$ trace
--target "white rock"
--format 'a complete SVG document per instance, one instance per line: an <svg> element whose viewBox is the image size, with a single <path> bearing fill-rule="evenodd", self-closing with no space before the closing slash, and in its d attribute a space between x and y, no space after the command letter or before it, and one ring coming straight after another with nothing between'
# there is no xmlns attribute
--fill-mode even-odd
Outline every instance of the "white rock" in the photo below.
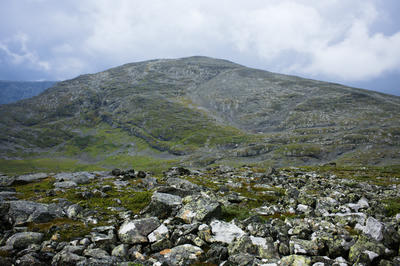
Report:
<svg viewBox="0 0 400 266"><path fill-rule="evenodd" d="M163 224L161 225L149 235L148 236L149 242L151 242L152 243L167 237L168 239L169 232L168 228Z"/></svg>
<svg viewBox="0 0 400 266"><path fill-rule="evenodd" d="M364 228L363 233L370 236L374 239L378 241L380 241L383 239L383 235L384 225L373 217L369 217L367 220L366 225Z"/></svg>
<svg viewBox="0 0 400 266"><path fill-rule="evenodd" d="M372 260L373 262L373 259L379 256L378 254L372 251L367 250L363 252L368 255L371 262Z"/></svg>
<svg viewBox="0 0 400 266"><path fill-rule="evenodd" d="M244 235L245 233L244 231L234 224L233 223L229 223L217 220L213 220L210 224L212 233L214 234L214 236L213 240L229 244L236 238L238 238Z"/></svg>

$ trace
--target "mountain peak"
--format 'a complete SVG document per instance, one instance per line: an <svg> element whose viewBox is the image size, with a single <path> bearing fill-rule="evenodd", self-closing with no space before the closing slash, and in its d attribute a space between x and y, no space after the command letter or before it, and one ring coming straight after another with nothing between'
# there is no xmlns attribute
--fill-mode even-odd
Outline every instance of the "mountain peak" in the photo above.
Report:
<svg viewBox="0 0 400 266"><path fill-rule="evenodd" d="M199 56L177 59L161 59L132 63L94 74L84 75L71 80L61 82L38 97L5 107L0 107L0 132L4 136L0 143L3 156L23 156L27 153L52 152L64 157L69 156L98 161L105 160L117 151L125 156L158 156L177 159L189 164L205 165L215 162L271 163L284 165L311 164L333 161L348 163L364 162L369 164L398 162L400 158L398 152L400 137L400 98L345 86L249 68L225 60ZM114 142L115 135L123 136L124 142ZM104 146L104 141L109 142L109 146Z"/></svg>

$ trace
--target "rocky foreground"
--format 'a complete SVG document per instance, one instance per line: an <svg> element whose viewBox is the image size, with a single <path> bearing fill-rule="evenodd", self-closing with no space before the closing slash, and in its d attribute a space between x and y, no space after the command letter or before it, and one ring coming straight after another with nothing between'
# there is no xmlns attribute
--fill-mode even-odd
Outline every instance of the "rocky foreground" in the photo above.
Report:
<svg viewBox="0 0 400 266"><path fill-rule="evenodd" d="M40 174L25 175L16 177L0 176L0 216L1 222L0 265L267 265L400 265L399 247L400 239L399 188L400 180L389 175L376 176L367 178L354 171L348 176L331 172L320 173L315 171L296 168L266 170L249 167L235 169L223 166L201 171L195 171L182 168L173 168L157 178L148 173L133 170L123 171L116 169L111 172Z"/></svg>

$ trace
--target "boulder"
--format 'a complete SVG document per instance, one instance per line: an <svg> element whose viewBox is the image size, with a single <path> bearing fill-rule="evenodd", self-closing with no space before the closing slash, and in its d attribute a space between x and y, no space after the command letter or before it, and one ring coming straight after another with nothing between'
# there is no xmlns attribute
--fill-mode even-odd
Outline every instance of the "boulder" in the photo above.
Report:
<svg viewBox="0 0 400 266"><path fill-rule="evenodd" d="M169 231L167 227L163 224L162 223L159 227L150 234L148 236L149 242L153 243L166 238L169 238Z"/></svg>
<svg viewBox="0 0 400 266"><path fill-rule="evenodd" d="M373 217L369 217L366 222L366 224L363 230L363 233L367 235L373 239L377 241L382 241L383 239L383 237L384 225Z"/></svg>
<svg viewBox="0 0 400 266"><path fill-rule="evenodd" d="M299 239L292 237L289 243L290 248L290 252L291 254L302 255L315 256L319 255L319 253L324 247L324 246L315 241L309 240Z"/></svg>
<svg viewBox="0 0 400 266"><path fill-rule="evenodd" d="M368 239L367 237L361 236L357 241L350 249L349 255L349 259L351 263L363 263L370 264L372 263L385 254L386 247L382 244L373 240Z"/></svg>
<svg viewBox="0 0 400 266"><path fill-rule="evenodd" d="M187 223L200 222L208 220L212 218L216 218L220 217L221 213L221 204L202 195L201 195L199 196L192 197L186 200L189 202L183 207L180 210L176 216L182 220Z"/></svg>
<svg viewBox="0 0 400 266"><path fill-rule="evenodd" d="M146 214L160 218L166 218L173 212L178 210L182 204L182 198L178 196L170 194L164 193L154 192L152 196L151 201L147 208L144 211Z"/></svg>
<svg viewBox="0 0 400 266"><path fill-rule="evenodd" d="M9 201L9 207L7 217L8 215L9 222L15 225L22 224L28 222L42 223L51 221L55 218L66 216L64 212L61 208L54 204L44 204L28 201L19 200L19 201Z"/></svg>
<svg viewBox="0 0 400 266"><path fill-rule="evenodd" d="M185 265L190 265L194 263L195 262L202 260L204 253L204 251L200 248L190 244L183 244L185 245L180 245L175 247L171 249L167 249L163 250L159 253L159 258L160 260L168 265L178 265L176 266Z"/></svg>
<svg viewBox="0 0 400 266"><path fill-rule="evenodd" d="M42 239L43 239L43 235L42 233L32 232L21 232L13 235L6 241L6 245L11 246L15 249L23 249L27 247L32 244L40 244Z"/></svg>
<svg viewBox="0 0 400 266"><path fill-rule="evenodd" d="M122 243L127 244L147 243L149 241L147 237L149 234L160 226L160 222L157 217L149 217L151 218L146 218L127 221L123 223L118 231L118 236Z"/></svg>
<svg viewBox="0 0 400 266"><path fill-rule="evenodd" d="M217 220L213 220L210 224L211 228L211 232L213 233L213 241L220 242L228 244L232 243L232 242L235 238L239 238L245 234L245 232L240 228L233 223L233 222L229 223Z"/></svg>
<svg viewBox="0 0 400 266"><path fill-rule="evenodd" d="M281 257L280 264L282 266L307 266L311 265L311 259L308 257L300 255L290 255L282 258Z"/></svg>

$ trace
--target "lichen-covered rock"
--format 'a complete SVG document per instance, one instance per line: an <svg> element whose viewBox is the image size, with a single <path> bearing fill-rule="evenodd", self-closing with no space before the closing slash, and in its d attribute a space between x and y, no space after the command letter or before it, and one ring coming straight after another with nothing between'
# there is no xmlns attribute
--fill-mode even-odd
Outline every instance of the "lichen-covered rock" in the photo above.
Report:
<svg viewBox="0 0 400 266"><path fill-rule="evenodd" d="M154 242L158 241L165 238L169 238L169 231L167 227L163 224L161 224L158 228L148 235L149 242L153 243Z"/></svg>
<svg viewBox="0 0 400 266"><path fill-rule="evenodd" d="M160 222L157 217L149 217L151 218L146 218L133 220L124 222L121 226L118 231L118 236L122 243L129 244L146 243L149 241L147 237L150 233L160 226Z"/></svg>
<svg viewBox="0 0 400 266"><path fill-rule="evenodd" d="M6 241L6 245L12 246L15 249L23 249L27 247L32 244L40 244L42 239L43 239L43 235L42 233L32 232L21 232L13 235Z"/></svg>
<svg viewBox="0 0 400 266"><path fill-rule="evenodd" d="M180 207L182 204L182 199L180 196L164 193L155 192L152 196L151 201L147 208L143 212L149 215L154 216L155 216L161 219L166 218L173 212L177 213L176 212Z"/></svg>
<svg viewBox="0 0 400 266"><path fill-rule="evenodd" d="M290 255L283 257L280 261L280 265L283 266L307 266L311 265L311 259L308 257L300 255Z"/></svg>
<svg viewBox="0 0 400 266"><path fill-rule="evenodd" d="M15 225L24 223L29 222L42 223L51 221L55 218L62 217L65 215L63 209L54 204L44 204L28 201L19 200L19 201L9 201L9 207L7 216L9 220L9 222Z"/></svg>
<svg viewBox="0 0 400 266"><path fill-rule="evenodd" d="M280 258L273 244L273 240L264 238L244 235L231 243L228 247L229 254L232 255L240 253L247 253L265 259Z"/></svg>
<svg viewBox="0 0 400 266"><path fill-rule="evenodd" d="M246 253L242 252L244 253L240 253L229 256L228 263L227 265L232 266L243 266L254 265L255 257L256 256Z"/></svg>
<svg viewBox="0 0 400 266"><path fill-rule="evenodd" d="M113 249L111 254L112 256L124 258L127 257L128 253L128 247L130 247L126 244L120 244Z"/></svg>
<svg viewBox="0 0 400 266"><path fill-rule="evenodd" d="M325 247L319 243L315 241L300 239L294 238L292 237L289 243L290 247L290 252L291 254L302 255L315 256L319 255L319 252Z"/></svg>
<svg viewBox="0 0 400 266"><path fill-rule="evenodd" d="M365 263L369 264L373 262L373 261L377 261L378 259L379 258L385 254L386 248L384 245L378 242L369 239L363 236L361 236L354 245L350 248L349 257L350 262L355 263Z"/></svg>
<svg viewBox="0 0 400 266"><path fill-rule="evenodd" d="M182 207L176 216L181 219L186 223L199 222L210 220L212 218L216 218L220 217L221 213L221 204L218 202L206 197L202 195L200 196L195 196L185 200L188 202L188 203Z"/></svg>
<svg viewBox="0 0 400 266"><path fill-rule="evenodd" d="M179 266L184 265L190 265L195 262L200 261L203 259L204 251L200 248L189 244L185 244L183 245L177 246L171 249L166 249L159 252L158 257L160 261L164 262L168 265L175 265Z"/></svg>
<svg viewBox="0 0 400 266"><path fill-rule="evenodd" d="M87 259L83 256L78 255L73 253L62 251L58 253L53 257L51 265L58 266L74 266L78 264L78 263L82 263L84 266L87 261Z"/></svg>

